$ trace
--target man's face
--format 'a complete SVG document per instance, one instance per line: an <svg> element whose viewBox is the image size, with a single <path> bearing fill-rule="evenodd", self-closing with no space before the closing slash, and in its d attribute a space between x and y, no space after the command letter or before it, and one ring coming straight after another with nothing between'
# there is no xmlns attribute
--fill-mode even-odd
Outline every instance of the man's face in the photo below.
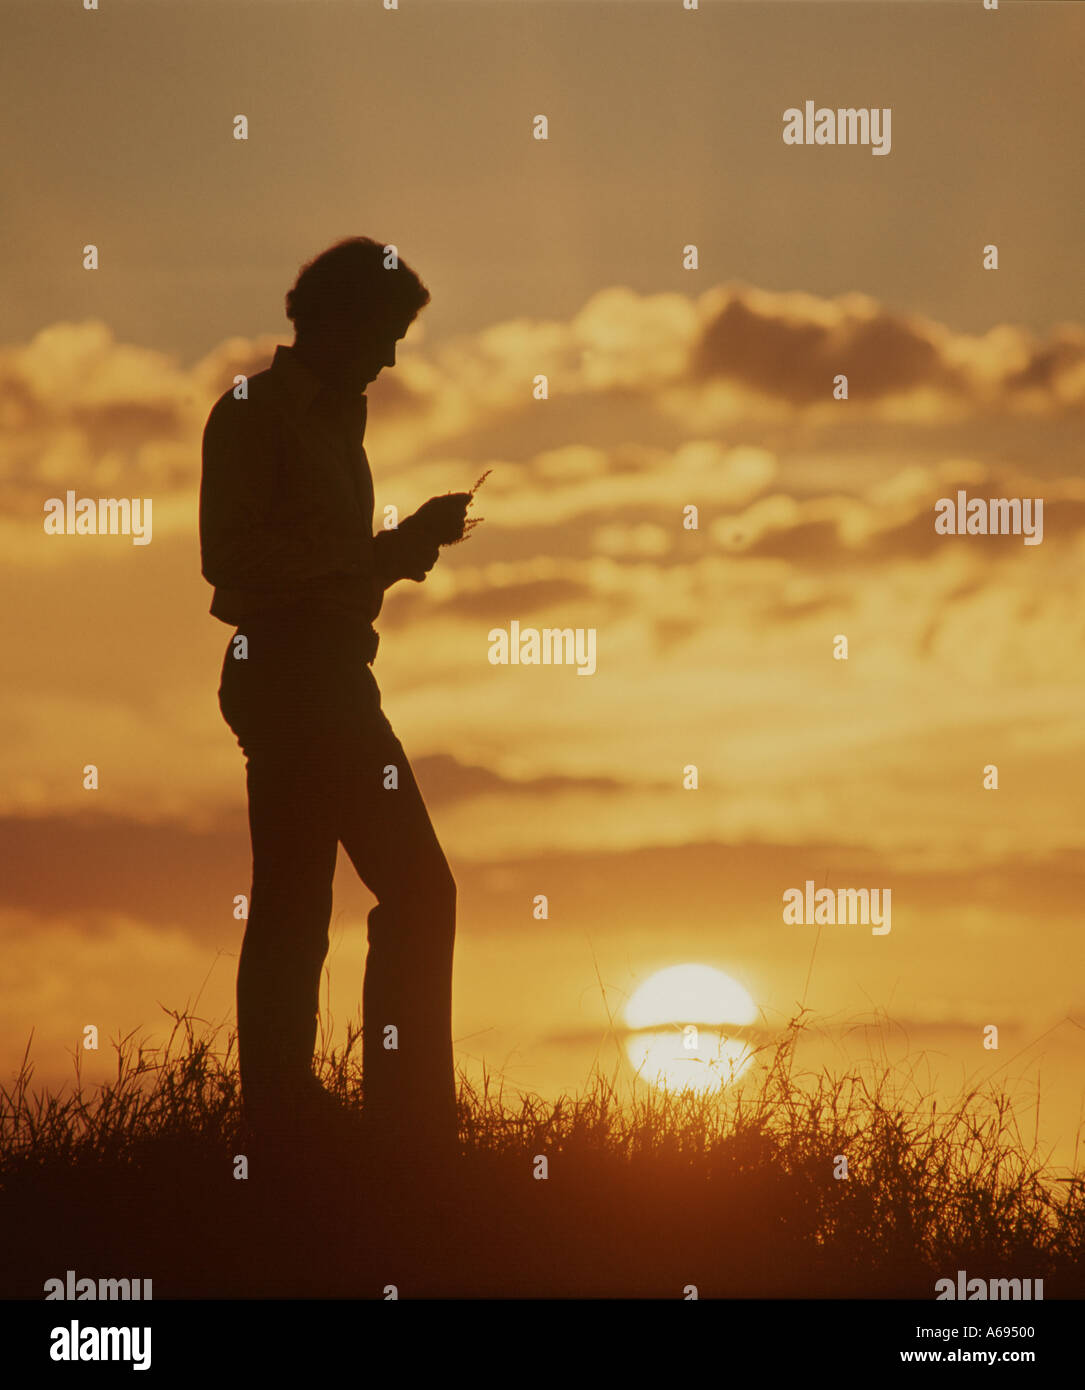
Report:
<svg viewBox="0 0 1085 1390"><path fill-rule="evenodd" d="M385 367L394 367L396 360L396 345L404 337L409 325L401 322L382 324L375 329L370 324L358 324L345 332L341 360L341 369L345 384L353 391L363 391Z"/></svg>

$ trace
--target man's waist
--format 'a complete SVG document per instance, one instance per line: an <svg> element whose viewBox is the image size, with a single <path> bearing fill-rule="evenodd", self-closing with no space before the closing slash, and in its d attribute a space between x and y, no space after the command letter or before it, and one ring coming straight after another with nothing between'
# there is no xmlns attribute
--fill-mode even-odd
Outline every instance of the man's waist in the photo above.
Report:
<svg viewBox="0 0 1085 1390"><path fill-rule="evenodd" d="M363 618L348 612L339 612L331 608L300 605L288 609L264 611L251 615L236 624L238 633L247 637L249 658L259 663L265 658L275 663L283 661L291 665L300 664L313 669L351 665L359 659L366 664L372 664L376 656L380 638L374 627Z"/></svg>
<svg viewBox="0 0 1085 1390"><path fill-rule="evenodd" d="M245 589L219 585L215 587L210 611L213 616L230 625L236 626L258 616L305 612L313 614L327 612L343 619L370 626L380 611L382 594L378 593L374 580L369 576L346 576L332 576L315 583L278 589Z"/></svg>
<svg viewBox="0 0 1085 1390"><path fill-rule="evenodd" d="M300 643L310 650L316 642L326 647L329 654L339 653L345 656L360 654L367 665L374 661L379 643L379 635L373 627L373 605L351 600L350 596L324 592L319 594L257 597L246 591L216 589L211 608L212 615L242 632L265 647L290 649Z"/></svg>

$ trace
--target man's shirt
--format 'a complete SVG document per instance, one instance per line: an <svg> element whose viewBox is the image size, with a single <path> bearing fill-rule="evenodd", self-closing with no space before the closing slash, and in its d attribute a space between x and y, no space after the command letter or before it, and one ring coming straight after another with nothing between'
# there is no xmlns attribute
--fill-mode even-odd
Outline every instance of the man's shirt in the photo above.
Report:
<svg viewBox="0 0 1085 1390"><path fill-rule="evenodd" d="M336 611L371 624L380 611L397 537L392 531L373 538L373 483L363 443L367 406L365 394L350 399L328 387L288 346L279 345L270 368L249 378L247 400L226 391L212 408L204 430L200 512L202 574L215 587L210 612L234 627L254 616L284 610Z"/></svg>

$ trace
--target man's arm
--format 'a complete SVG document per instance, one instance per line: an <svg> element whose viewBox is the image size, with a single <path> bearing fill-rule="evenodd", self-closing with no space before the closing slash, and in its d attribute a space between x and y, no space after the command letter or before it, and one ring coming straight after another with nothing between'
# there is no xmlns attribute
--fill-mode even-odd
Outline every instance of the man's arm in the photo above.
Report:
<svg viewBox="0 0 1085 1390"><path fill-rule="evenodd" d="M439 545L428 538L420 528L412 525L413 518L408 517L395 529L378 531L374 538L374 558L377 583L382 592L401 579L409 578L421 583L439 556Z"/></svg>
<svg viewBox="0 0 1085 1390"><path fill-rule="evenodd" d="M278 484L275 452L257 407L250 401L238 401L227 395L214 406L203 431L202 472L199 506L202 574L215 587L246 590L277 590L302 585L332 572L332 565L305 533L300 518L285 518L274 508Z"/></svg>
<svg viewBox="0 0 1085 1390"><path fill-rule="evenodd" d="M378 532L374 539L374 550L378 582L384 590L401 578L410 578L420 582L437 561L440 545L453 543L463 537L467 509L471 498L471 493L457 493L431 498L395 529Z"/></svg>

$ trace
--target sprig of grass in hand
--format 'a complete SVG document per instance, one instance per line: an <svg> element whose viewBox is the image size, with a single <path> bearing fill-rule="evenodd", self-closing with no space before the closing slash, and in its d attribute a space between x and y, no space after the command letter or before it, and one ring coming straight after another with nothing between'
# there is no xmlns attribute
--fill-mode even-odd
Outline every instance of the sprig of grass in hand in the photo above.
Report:
<svg viewBox="0 0 1085 1390"><path fill-rule="evenodd" d="M442 546L456 544L464 540L476 524L485 518L480 517L467 519L464 512L478 489L492 470L487 470L476 482L470 492L448 493L430 498L415 514L414 519L434 543Z"/></svg>
<svg viewBox="0 0 1085 1390"><path fill-rule="evenodd" d="M466 518L462 534L455 540L448 543L453 544L459 543L468 538L470 531L484 518L483 516ZM475 494L492 470L488 468L475 482L468 495L470 499L474 499Z"/></svg>

